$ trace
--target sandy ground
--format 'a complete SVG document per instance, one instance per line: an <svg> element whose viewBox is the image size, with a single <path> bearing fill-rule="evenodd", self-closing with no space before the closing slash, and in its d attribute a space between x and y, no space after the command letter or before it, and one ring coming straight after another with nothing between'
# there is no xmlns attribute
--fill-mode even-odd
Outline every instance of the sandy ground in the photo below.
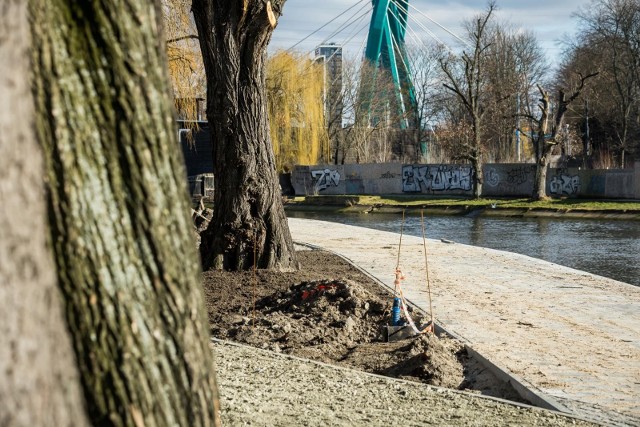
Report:
<svg viewBox="0 0 640 427"><path fill-rule="evenodd" d="M429 240L427 246L435 316L448 330L464 338L485 357L515 374L543 393L567 402L567 407L579 407L582 403L601 407L640 420L640 288L521 255L452 243ZM398 255L399 234L312 220L290 219L289 223L294 240L320 246L341 254L391 287ZM428 311L422 239L404 235L400 257L400 266L407 279L403 285L405 295L416 304Z"/></svg>
<svg viewBox="0 0 640 427"><path fill-rule="evenodd" d="M519 406L460 392L365 373L361 371L336 367L277 353L215 340L214 345L221 397L222 425L287 426L462 426L585 426L592 424L541 409Z"/></svg>

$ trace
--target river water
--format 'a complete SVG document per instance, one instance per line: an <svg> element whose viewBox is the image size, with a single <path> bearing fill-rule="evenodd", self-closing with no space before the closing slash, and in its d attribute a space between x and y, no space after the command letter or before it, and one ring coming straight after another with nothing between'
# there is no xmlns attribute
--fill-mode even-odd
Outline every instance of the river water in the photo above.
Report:
<svg viewBox="0 0 640 427"><path fill-rule="evenodd" d="M465 244L513 252L522 254L640 286L640 221L636 221L542 218L517 218L438 216L425 216L425 226L427 238L436 239L446 239ZM317 219L399 233L402 221L400 214L346 214L299 212L287 212L290 217ZM407 216L405 220L404 233L421 237L421 216Z"/></svg>

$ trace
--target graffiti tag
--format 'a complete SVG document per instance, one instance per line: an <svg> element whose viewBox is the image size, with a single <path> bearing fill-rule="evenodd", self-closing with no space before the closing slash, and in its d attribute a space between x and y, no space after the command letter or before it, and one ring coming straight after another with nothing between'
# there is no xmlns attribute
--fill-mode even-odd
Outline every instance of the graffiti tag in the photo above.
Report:
<svg viewBox="0 0 640 427"><path fill-rule="evenodd" d="M472 178L473 172L471 166L450 166L442 165L433 167L427 166L411 165L403 166L402 175L404 192L445 191L457 190L468 191L472 190Z"/></svg>
<svg viewBox="0 0 640 427"><path fill-rule="evenodd" d="M490 169L491 170L487 170L485 176L485 180L488 186L495 187L500 183L500 176L496 170Z"/></svg>
<svg viewBox="0 0 640 427"><path fill-rule="evenodd" d="M531 176L532 167L517 167L519 168L514 168L508 171L507 176L507 183L512 185L516 185L516 186L524 184L528 181ZM535 167L532 168L535 170Z"/></svg>
<svg viewBox="0 0 640 427"><path fill-rule="evenodd" d="M560 175L553 177L550 183L550 194L560 195L564 194L569 195L573 195L577 194L580 189L581 181L579 176Z"/></svg>
<svg viewBox="0 0 640 427"><path fill-rule="evenodd" d="M324 190L329 187L333 186L337 187L341 178L340 173L336 170L325 169L323 170L319 170L311 171L312 178L315 182L314 188L316 192Z"/></svg>

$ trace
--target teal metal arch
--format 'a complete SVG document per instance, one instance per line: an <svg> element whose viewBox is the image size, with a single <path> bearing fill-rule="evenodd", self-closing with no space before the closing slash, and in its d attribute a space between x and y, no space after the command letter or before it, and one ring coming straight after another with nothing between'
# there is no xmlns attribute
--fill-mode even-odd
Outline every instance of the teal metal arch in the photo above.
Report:
<svg viewBox="0 0 640 427"><path fill-rule="evenodd" d="M409 0L372 0L373 10L365 53L366 60L377 70L381 69L387 71L393 82L393 93L388 95L390 103L404 119L400 127L406 128L413 121L409 118L416 107L415 93L405 46L405 38L408 15ZM376 79L378 73L374 73L372 81L362 84L360 93L362 112L368 116L370 120L372 115L371 106L374 93L378 91Z"/></svg>

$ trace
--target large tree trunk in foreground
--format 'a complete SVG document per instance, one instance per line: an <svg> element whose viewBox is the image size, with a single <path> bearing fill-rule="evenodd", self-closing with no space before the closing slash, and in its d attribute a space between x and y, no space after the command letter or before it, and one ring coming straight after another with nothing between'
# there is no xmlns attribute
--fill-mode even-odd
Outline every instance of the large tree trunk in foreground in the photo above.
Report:
<svg viewBox="0 0 640 427"><path fill-rule="evenodd" d="M47 246L46 209L44 195L42 154L35 140L33 104L29 84L29 30L26 1L4 1L0 19L0 277L0 426L28 427L35 426L87 426L77 369L63 314L61 297L57 287L52 256Z"/></svg>
<svg viewBox="0 0 640 427"><path fill-rule="evenodd" d="M297 267L293 245L282 203L269 131L264 84L266 48L284 0L274 0L272 9L271 2L260 0L233 1L193 0L192 8L198 30L207 79L207 111L214 147L214 167L216 179L213 220L202 238L201 253L204 265L234 270L248 269L254 266L254 240L256 243L256 265L261 268L289 270Z"/></svg>
<svg viewBox="0 0 640 427"><path fill-rule="evenodd" d="M208 426L217 422L217 398L209 336L199 277L200 271L190 218L183 161L177 141L168 84L159 3L151 0L86 1L62 0L32 0L33 16L35 87L39 139L44 146L49 192L49 204L55 260L91 421L94 425L137 426Z"/></svg>

